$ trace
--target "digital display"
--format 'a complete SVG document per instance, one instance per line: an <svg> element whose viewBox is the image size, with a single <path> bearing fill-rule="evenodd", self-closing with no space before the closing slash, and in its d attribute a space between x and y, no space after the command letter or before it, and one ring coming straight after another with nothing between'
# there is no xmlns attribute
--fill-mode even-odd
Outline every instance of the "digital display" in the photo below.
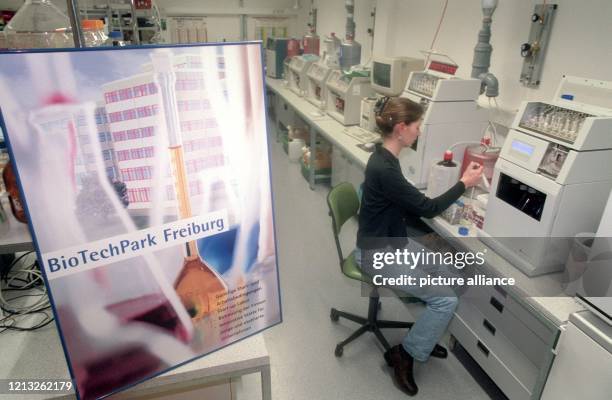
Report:
<svg viewBox="0 0 612 400"><path fill-rule="evenodd" d="M388 88L392 87L391 86L391 65L377 62L373 62L373 83L380 86Z"/></svg>
<svg viewBox="0 0 612 400"><path fill-rule="evenodd" d="M432 61L430 64L428 69L444 73L451 75L454 75L458 67L455 65L440 62L436 61Z"/></svg>
<svg viewBox="0 0 612 400"><path fill-rule="evenodd" d="M533 155L534 147L523 142L516 140L515 139L512 143L512 149L520 153L529 156Z"/></svg>

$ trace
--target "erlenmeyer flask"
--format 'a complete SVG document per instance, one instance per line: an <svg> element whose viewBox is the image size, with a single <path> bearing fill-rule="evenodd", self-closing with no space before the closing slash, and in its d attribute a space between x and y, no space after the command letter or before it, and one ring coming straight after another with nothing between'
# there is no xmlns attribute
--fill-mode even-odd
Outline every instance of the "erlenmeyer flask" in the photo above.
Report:
<svg viewBox="0 0 612 400"><path fill-rule="evenodd" d="M70 21L66 15L49 0L27 0L17 12L4 29L6 35L7 47L11 49L34 48L54 48L73 47Z"/></svg>
<svg viewBox="0 0 612 400"><path fill-rule="evenodd" d="M180 219L192 218L191 201L189 195L189 183L186 171L175 88L176 80L171 52L160 50L151 55L156 76L156 80L163 106L162 116L166 130L175 191ZM198 252L196 240L186 243L186 253L183 263L182 269L175 282L175 288L185 307L192 318L197 321L216 311L221 300L222 302L227 294L227 285L216 272L203 261Z"/></svg>

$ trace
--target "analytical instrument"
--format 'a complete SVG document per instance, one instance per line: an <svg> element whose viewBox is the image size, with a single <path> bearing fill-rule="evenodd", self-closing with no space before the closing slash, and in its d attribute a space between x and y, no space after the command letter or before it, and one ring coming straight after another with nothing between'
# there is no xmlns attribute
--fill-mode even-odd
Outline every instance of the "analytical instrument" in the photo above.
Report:
<svg viewBox="0 0 612 400"><path fill-rule="evenodd" d="M482 240L526 274L532 276L563 270L573 238L578 232L593 232L598 226L612 186L612 169L604 167L612 158L612 82L566 76L562 80L552 102L523 102L518 112L495 167Z"/></svg>
<svg viewBox="0 0 612 400"><path fill-rule="evenodd" d="M287 46L288 38L268 38L266 46L266 75L271 78L280 79L282 78L283 70L283 63L287 55Z"/></svg>
<svg viewBox="0 0 612 400"><path fill-rule="evenodd" d="M361 98L374 95L370 82L369 76L345 76L343 72L339 70L333 70L327 81L327 95L326 110L329 115L344 125L354 125L359 124L361 111Z"/></svg>
<svg viewBox="0 0 612 400"><path fill-rule="evenodd" d="M401 97L407 98L420 104L425 108L420 136L411 147L404 150L400 156L400 164L407 179L418 188L426 188L428 176L432 162L453 145L460 142L478 142L488 122L487 111L477 105L481 82L477 79L462 79L455 76L457 65L445 55L431 55L429 65L425 71L411 73ZM464 151L458 148L455 152L455 161L461 165Z"/></svg>

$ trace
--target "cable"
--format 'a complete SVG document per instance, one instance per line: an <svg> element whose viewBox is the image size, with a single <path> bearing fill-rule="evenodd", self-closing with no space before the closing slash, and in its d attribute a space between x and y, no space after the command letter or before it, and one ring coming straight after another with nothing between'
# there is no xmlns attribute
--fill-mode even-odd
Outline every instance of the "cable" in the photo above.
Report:
<svg viewBox="0 0 612 400"><path fill-rule="evenodd" d="M446 0L444 5L440 19L430 46L429 52L425 61L425 67L427 67L431 53L433 50L436 41L443 22L447 8L448 4L448 0Z"/></svg>
<svg viewBox="0 0 612 400"><path fill-rule="evenodd" d="M28 255L33 253L33 251L29 251L27 252L26 252L17 258L12 261L6 269L6 270L3 277L6 281L6 278L11 270L20 260Z"/></svg>

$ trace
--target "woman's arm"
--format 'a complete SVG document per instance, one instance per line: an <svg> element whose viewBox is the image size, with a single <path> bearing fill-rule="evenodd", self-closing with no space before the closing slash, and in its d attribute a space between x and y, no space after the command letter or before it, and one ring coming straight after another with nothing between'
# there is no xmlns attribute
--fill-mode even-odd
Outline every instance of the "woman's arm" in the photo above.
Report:
<svg viewBox="0 0 612 400"><path fill-rule="evenodd" d="M465 190L465 184L460 181L443 194L435 198L431 199L426 196L415 187L407 181L400 171L394 168L387 168L380 178L382 187L386 197L395 204L403 208L406 213L427 218L432 218L440 214L461 197Z"/></svg>

